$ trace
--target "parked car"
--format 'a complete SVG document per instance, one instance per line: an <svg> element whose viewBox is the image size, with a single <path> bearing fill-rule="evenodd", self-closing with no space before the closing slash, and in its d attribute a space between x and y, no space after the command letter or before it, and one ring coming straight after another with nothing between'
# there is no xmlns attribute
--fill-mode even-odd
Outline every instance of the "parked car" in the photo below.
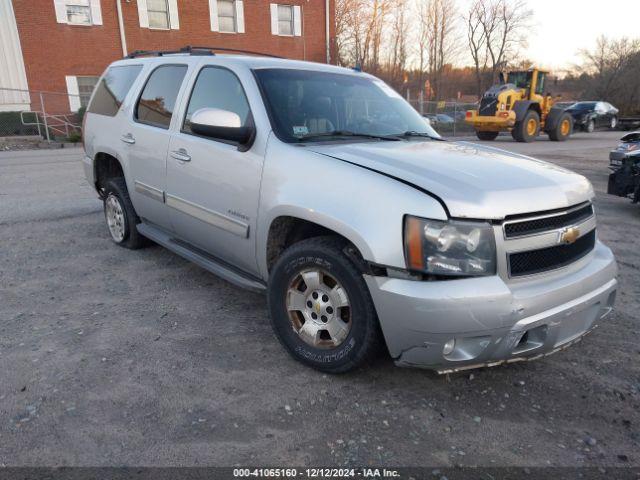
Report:
<svg viewBox="0 0 640 480"><path fill-rule="evenodd" d="M323 64L241 55L215 55L209 50L184 49L182 54L137 54L109 65L94 91L84 120L85 175L103 201L108 233L117 245L132 249L144 246L146 237L238 286L267 293L271 324L279 341L296 360L323 371L335 373L355 369L377 356L383 343L398 365L426 367L445 372L541 357L573 344L603 321L613 306L617 286L615 257L597 238L592 185L583 176L532 158L480 146L443 141L409 104L389 86L372 75Z"/></svg>
<svg viewBox="0 0 640 480"><path fill-rule="evenodd" d="M612 172L609 177L608 188L608 193L619 196L631 196L633 203L640 203L640 131L636 131L625 135L621 138L621 142L618 147L610 152L610 168Z"/></svg>
<svg viewBox="0 0 640 480"><path fill-rule="evenodd" d="M574 122L574 128L580 128L584 131L591 133L597 128L602 127L613 129L617 128L618 120L618 109L606 102L598 101L581 101L574 104L565 110L572 115Z"/></svg>

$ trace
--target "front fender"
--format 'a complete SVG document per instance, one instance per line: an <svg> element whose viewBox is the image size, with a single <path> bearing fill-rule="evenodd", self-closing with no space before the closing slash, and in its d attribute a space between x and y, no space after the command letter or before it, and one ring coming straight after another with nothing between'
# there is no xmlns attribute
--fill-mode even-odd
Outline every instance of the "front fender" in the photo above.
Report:
<svg viewBox="0 0 640 480"><path fill-rule="evenodd" d="M273 136L269 142L264 166L258 222L256 234L258 263L263 277L268 279L267 254L267 244L270 226L275 219L281 216L291 216L312 222L334 231L351 241L366 260L377 264L399 268L405 268L403 240L403 219L406 214L442 220L447 220L447 214L437 200L411 186L377 172L308 150L304 146L285 144Z"/></svg>

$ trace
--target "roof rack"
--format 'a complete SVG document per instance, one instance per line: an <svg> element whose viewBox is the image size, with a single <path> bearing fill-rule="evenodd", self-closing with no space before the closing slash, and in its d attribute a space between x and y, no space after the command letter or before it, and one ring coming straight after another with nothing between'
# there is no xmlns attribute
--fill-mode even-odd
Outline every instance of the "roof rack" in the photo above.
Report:
<svg viewBox="0 0 640 480"><path fill-rule="evenodd" d="M241 53L276 58L284 58L282 57L265 53L239 49L222 47L217 47L195 46L188 45L177 50L169 50L165 51L157 50L136 50L128 54L125 58L130 59L145 56L160 56L185 54L192 55L215 55L214 51L229 52Z"/></svg>

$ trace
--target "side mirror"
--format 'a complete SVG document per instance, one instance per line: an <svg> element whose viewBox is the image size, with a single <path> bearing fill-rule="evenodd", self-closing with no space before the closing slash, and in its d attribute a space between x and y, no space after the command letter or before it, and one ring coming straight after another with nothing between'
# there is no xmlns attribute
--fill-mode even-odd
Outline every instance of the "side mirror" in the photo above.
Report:
<svg viewBox="0 0 640 480"><path fill-rule="evenodd" d="M192 114L190 121L191 131L195 134L213 138L235 142L241 145L245 145L252 141L255 133L255 128L251 125L242 126L241 119L236 113L220 109L212 108L204 108L198 110Z"/></svg>

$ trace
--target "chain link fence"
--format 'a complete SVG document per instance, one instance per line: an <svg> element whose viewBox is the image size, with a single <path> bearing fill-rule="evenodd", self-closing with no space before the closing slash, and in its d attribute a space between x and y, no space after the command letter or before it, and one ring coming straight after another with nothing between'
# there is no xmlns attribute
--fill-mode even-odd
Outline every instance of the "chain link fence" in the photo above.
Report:
<svg viewBox="0 0 640 480"><path fill-rule="evenodd" d="M82 117L85 110L82 106L76 111L71 111L71 105L84 105L87 99L80 95L74 95L66 93L0 88L0 138L17 137L27 137L49 141L68 141L75 142L80 140Z"/></svg>
<svg viewBox="0 0 640 480"><path fill-rule="evenodd" d="M428 119L431 125L440 135L448 137L463 136L473 135L475 131L470 125L465 122L466 111L478 108L476 103L470 103L443 101L422 101L418 99L412 99L408 98L409 103L423 116Z"/></svg>

